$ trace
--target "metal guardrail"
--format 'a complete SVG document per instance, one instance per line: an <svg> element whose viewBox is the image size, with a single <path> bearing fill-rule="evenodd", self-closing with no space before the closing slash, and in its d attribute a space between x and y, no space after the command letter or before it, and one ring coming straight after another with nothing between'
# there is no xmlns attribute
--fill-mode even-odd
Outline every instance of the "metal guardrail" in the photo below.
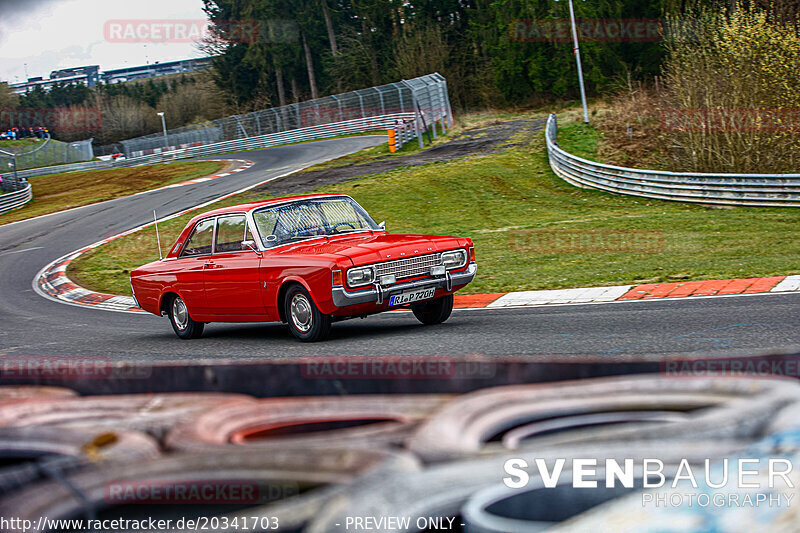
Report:
<svg viewBox="0 0 800 533"><path fill-rule="evenodd" d="M0 214L3 214L14 209L21 207L31 200L33 197L32 188L30 183L25 183L25 187L20 190L6 194L0 195Z"/></svg>
<svg viewBox="0 0 800 533"><path fill-rule="evenodd" d="M685 173L625 168L595 162L575 156L561 149L557 143L558 128L556 114L551 114L548 120L545 134L550 165L555 173L570 184L583 188L591 188L619 194L666 200L715 205L772 207L800 207L800 174L743 174L721 173Z"/></svg>

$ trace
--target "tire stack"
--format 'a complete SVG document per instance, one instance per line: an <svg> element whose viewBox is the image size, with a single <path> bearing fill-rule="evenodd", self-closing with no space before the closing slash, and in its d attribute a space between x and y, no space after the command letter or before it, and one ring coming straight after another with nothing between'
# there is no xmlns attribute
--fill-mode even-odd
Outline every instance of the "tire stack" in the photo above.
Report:
<svg viewBox="0 0 800 533"><path fill-rule="evenodd" d="M435 395L364 395L259 399L237 394L185 393L79 397L67 389L0 386L0 516L28 519L132 516L154 514L175 519L192 514L226 518L229 523L239 517L276 519L280 530L322 533L345 531L348 517L405 517L409 520L371 528L371 532L423 531L443 523L445 530L487 533L514 531L645 531L678 510L642 510L642 488L648 477L640 466L645 459L661 459L665 478L670 480L686 464L698 467L707 459L779 456L793 458L800 448L800 385L793 381L750 378L720 379L673 379L648 375L493 388L459 396ZM109 502L108 487L128 483L166 484L199 480L255 484L259 497L237 505L168 506L135 500ZM526 469L531 476L525 488L510 489L503 483L506 461L523 458L530 467L539 461L552 471L561 459L566 465L554 489L535 467ZM634 460L634 488L605 488L605 460ZM598 465L591 479L600 481L597 488L572 488L571 459L594 459ZM692 511L682 508L684 531L693 531ZM275 531L274 522L267 520L247 531ZM213 531L242 531L220 526Z"/></svg>

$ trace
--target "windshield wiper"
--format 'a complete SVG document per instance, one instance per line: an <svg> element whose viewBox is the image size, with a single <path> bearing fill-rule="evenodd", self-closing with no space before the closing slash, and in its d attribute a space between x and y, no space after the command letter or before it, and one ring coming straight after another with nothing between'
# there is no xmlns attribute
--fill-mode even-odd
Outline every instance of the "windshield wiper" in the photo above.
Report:
<svg viewBox="0 0 800 533"><path fill-rule="evenodd" d="M358 228L356 229L352 229L340 231L336 231L338 232L333 234L334 235L344 234L348 233L357 232L370 231L370 229L366 228Z"/></svg>

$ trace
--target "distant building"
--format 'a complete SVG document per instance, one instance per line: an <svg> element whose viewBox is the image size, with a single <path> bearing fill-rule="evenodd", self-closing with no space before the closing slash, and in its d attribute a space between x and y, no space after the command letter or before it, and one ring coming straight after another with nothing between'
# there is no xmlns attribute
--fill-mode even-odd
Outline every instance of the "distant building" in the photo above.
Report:
<svg viewBox="0 0 800 533"><path fill-rule="evenodd" d="M207 58L185 60L169 62L110 70L101 72L98 65L78 67L56 70L50 73L49 80L41 77L29 78L27 82L9 85L16 94L24 94L38 87L48 91L58 84L80 84L89 87L93 87L99 83L112 84L203 70L210 68L212 59Z"/></svg>
<svg viewBox="0 0 800 533"><path fill-rule="evenodd" d="M159 63L148 65L111 70L102 72L101 77L105 84L114 84L137 80L183 73L193 72L207 69L211 67L211 58L201 58L197 59Z"/></svg>
<svg viewBox="0 0 800 533"><path fill-rule="evenodd" d="M79 84L91 87L95 86L98 82L100 78L99 66L95 65L58 70L51 72L50 79L44 79L40 77L29 78L27 82L9 85L16 94L23 94L37 87L41 87L45 91L50 90L55 84Z"/></svg>

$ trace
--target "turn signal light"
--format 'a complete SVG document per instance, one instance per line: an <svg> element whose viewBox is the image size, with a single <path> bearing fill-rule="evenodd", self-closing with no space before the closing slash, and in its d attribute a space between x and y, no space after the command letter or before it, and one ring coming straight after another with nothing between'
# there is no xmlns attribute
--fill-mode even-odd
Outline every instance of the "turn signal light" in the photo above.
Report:
<svg viewBox="0 0 800 533"><path fill-rule="evenodd" d="M475 254L475 250L474 247L469 247L469 261L471 262L475 262L476 258Z"/></svg>
<svg viewBox="0 0 800 533"><path fill-rule="evenodd" d="M342 272L341 270L333 270L332 273L332 285L335 286L341 286L343 285L343 281Z"/></svg>

